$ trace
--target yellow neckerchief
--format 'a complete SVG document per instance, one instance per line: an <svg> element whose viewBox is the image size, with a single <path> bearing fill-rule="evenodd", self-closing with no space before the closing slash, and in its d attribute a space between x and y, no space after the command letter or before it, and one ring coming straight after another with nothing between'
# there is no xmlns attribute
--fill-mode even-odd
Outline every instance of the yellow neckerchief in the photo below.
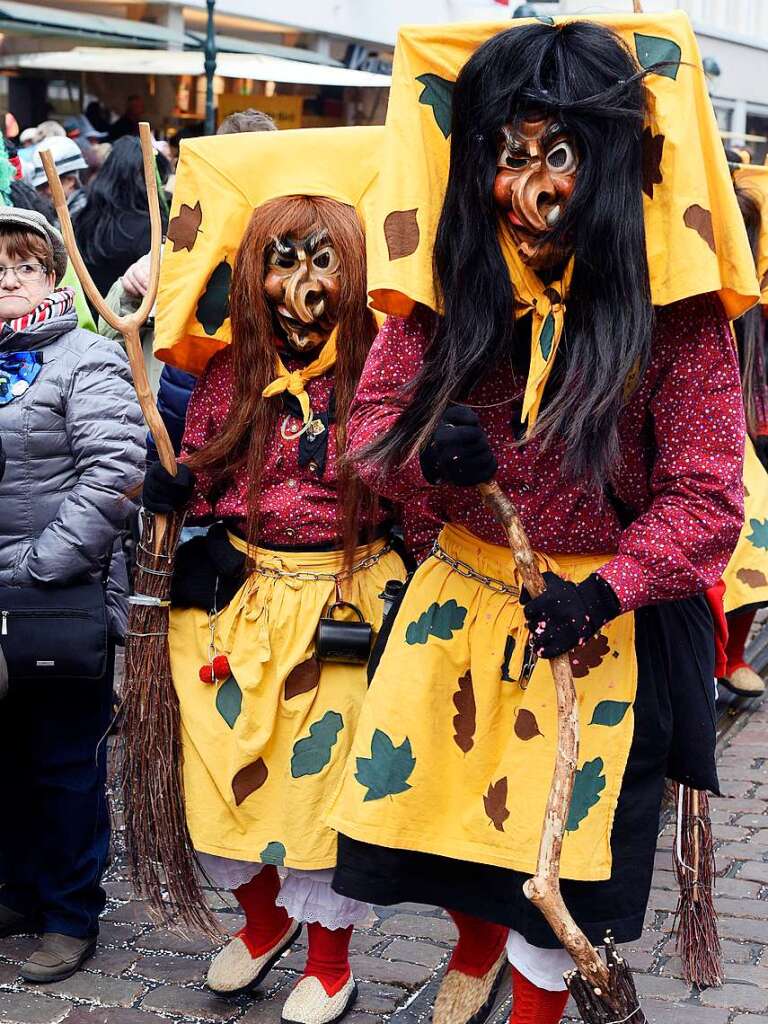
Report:
<svg viewBox="0 0 768 1024"><path fill-rule="evenodd" d="M573 257L568 262L561 280L545 285L533 269L524 263L506 226L501 223L498 235L501 248L515 291L515 318L519 319L529 313L533 313L530 364L523 403L521 421L527 423L529 430L536 422L546 386L555 358L564 327L565 303L573 272Z"/></svg>
<svg viewBox="0 0 768 1024"><path fill-rule="evenodd" d="M276 355L276 378L263 389L262 396L268 398L281 394L287 391L298 399L302 411L303 421L305 425L312 419L312 412L309 399L304 386L312 379L323 375L335 365L337 355L336 346L337 328L334 329L317 358L304 368L288 372L279 355Z"/></svg>

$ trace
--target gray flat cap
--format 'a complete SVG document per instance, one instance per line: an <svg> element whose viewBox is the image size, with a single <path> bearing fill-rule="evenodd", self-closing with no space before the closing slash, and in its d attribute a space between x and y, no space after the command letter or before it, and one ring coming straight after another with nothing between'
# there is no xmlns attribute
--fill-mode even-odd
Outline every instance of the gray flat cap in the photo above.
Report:
<svg viewBox="0 0 768 1024"><path fill-rule="evenodd" d="M37 211L14 207L0 207L0 235L4 226L18 228L35 232L47 240L52 248L56 284L59 284L67 269L67 254L65 245L62 237L58 230L49 224L45 217Z"/></svg>

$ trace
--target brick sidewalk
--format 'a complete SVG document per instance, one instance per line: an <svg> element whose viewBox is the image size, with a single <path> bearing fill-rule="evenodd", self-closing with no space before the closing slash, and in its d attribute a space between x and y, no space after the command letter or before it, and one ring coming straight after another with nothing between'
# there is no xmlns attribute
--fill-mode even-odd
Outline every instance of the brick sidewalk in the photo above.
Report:
<svg viewBox="0 0 768 1024"><path fill-rule="evenodd" d="M725 987L693 994L679 978L679 962L669 933L677 898L672 862L672 833L668 827L660 839L646 933L628 956L638 974L638 987L651 1024L755 1024L768 1021L768 701L738 723L727 739L719 759L724 799L713 800L714 832L718 848L718 906L726 965ZM160 1021L192 1021L204 1024L278 1024L283 1001L303 962L303 943L281 961L258 998L222 999L205 991L202 981L210 955L209 943L154 927L143 904L134 898L118 857L107 877L108 905L104 917L99 950L86 969L67 981L43 989L20 984L15 967L35 945L31 937L0 939L0 1023L9 1024L156 1024ZM412 1024L429 1019L429 1009L455 934L452 925L440 912L413 905L374 910L353 939L353 970L359 981L360 1001L348 1024L372 1024L389 1019L393 1024ZM211 892L210 900L227 932L239 928L241 919L229 900ZM505 997L494 1014L494 1024L502 1024L509 1011Z"/></svg>

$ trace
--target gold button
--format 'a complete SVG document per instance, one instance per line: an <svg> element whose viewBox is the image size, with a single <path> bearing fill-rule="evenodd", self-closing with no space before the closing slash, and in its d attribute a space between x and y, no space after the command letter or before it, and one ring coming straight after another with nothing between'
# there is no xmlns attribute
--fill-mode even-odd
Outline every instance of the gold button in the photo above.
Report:
<svg viewBox="0 0 768 1024"><path fill-rule="evenodd" d="M298 481L292 478L287 481L288 486L294 488L298 486Z"/></svg>

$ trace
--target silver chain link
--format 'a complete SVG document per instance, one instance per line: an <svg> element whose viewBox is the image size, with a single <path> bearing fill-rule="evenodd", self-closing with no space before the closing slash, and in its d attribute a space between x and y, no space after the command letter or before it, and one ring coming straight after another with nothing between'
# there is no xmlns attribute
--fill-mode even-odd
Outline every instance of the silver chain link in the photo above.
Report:
<svg viewBox="0 0 768 1024"><path fill-rule="evenodd" d="M277 569L267 566L255 565L253 573L275 579L288 578L303 581L329 581L338 583L350 578L358 572L371 567L392 550L392 546L388 544L378 552L352 565L348 570L344 570L338 573L318 573L307 570L301 570L292 572Z"/></svg>
<svg viewBox="0 0 768 1024"><path fill-rule="evenodd" d="M508 594L515 598L519 598L520 588L508 584L501 580L481 573L468 563L450 555L440 546L439 542L435 540L430 554L449 565L453 570L463 577L473 579L495 592Z"/></svg>

